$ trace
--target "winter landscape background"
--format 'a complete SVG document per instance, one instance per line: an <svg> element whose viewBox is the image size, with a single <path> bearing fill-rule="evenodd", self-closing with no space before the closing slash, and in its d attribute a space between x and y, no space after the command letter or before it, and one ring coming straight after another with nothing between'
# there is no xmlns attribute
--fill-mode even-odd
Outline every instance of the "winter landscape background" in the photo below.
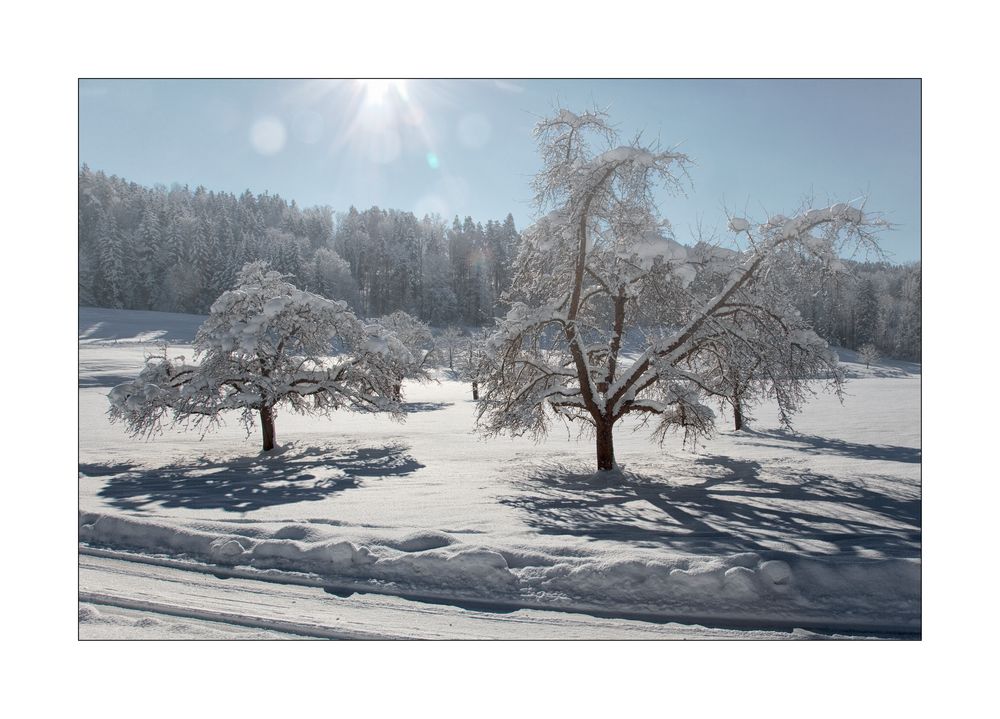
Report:
<svg viewBox="0 0 1000 719"><path fill-rule="evenodd" d="M571 138L603 121L559 109L549 147L540 195L558 208L518 228L513 207L477 219L431 202L424 210L304 206L273 193L135 182L85 162L79 170L80 631L83 638L778 638L919 636L921 625L921 273L918 248L904 263L845 248L844 239L867 243L888 225L862 198L846 203L789 197L785 216L767 212L754 223L727 209L718 228L684 233L662 219L671 215L651 176L688 158L637 139L577 158ZM276 403L277 448L258 454L257 425L244 429L236 408L253 414L277 387L269 377L187 381L212 354L258 356L283 317L296 328L295 312L349 316L342 344L326 352L337 367L367 367L353 379L319 363L289 380L291 409ZM419 83L385 82L354 85L363 109L389 113L417 103ZM595 472L593 435L559 419L598 425L618 410L612 472ZM269 269L295 286L234 315L235 299L258 292ZM286 136L260 120L248 135L259 155L280 155ZM469 151L488 134L465 117L458 127ZM375 147L378 163L403 162L407 135L399 148ZM432 171L448 160L445 151L417 153ZM643 431L650 415L661 421L660 445ZM396 389L377 389L382 371L397 372ZM565 266L579 252L577 291ZM222 421L217 427L189 426L208 414ZM605 195L589 182L611 176ZM217 330L198 335L208 314Z"/></svg>

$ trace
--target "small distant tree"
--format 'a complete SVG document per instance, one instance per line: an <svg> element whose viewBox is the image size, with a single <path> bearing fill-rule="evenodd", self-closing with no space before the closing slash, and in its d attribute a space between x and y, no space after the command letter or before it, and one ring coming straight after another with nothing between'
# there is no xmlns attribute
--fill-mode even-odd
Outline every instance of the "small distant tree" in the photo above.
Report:
<svg viewBox="0 0 1000 719"><path fill-rule="evenodd" d="M194 343L196 363L187 364L184 357L151 357L137 379L114 387L109 394L111 422L121 422L132 434L149 436L160 432L164 422L211 426L220 422L223 411L238 410L249 435L256 418L261 422L263 452L275 449L275 410L281 405L300 413L325 414L340 408L368 412L387 412L399 417L401 410L394 391L395 379L394 368L406 351L395 338L382 336L375 328L365 327L343 302L335 302L296 288L262 262L246 264L239 274L236 288L223 293L212 305L210 315L198 330Z"/></svg>
<svg viewBox="0 0 1000 719"><path fill-rule="evenodd" d="M860 359L865 363L866 368L869 368L871 364L878 363L881 359L881 354L878 349L874 344L868 343L860 347L859 354Z"/></svg>
<svg viewBox="0 0 1000 719"><path fill-rule="evenodd" d="M398 311L377 320L380 328L399 342L404 351L395 353L390 362L391 371L394 378L394 397L398 400L402 395L402 383L405 378L425 382L431 379L430 370L435 362L436 353L433 333L428 325L416 318L402 311Z"/></svg>
<svg viewBox="0 0 1000 719"><path fill-rule="evenodd" d="M595 434L598 470L615 468L614 425L628 414L654 422L654 435L661 439L672 429L682 428L688 437L711 432L715 416L703 400L722 395L727 365L760 362L756 375L773 391L785 423L810 391L810 380L825 377L837 387L841 379L833 352L786 303L778 269L807 256L836 272L843 243L857 243L877 250L872 232L886 223L848 204L805 210L790 218L776 215L756 225L743 218L731 218L730 229L748 245L743 249L690 251L673 240L668 222L659 217L653 193L657 187L679 190L689 159L682 153L642 145L638 139L622 146L603 112L577 114L564 110L535 127L544 166L534 181L536 206L546 214L523 234L511 291L511 309L490 340L491 355L477 418L478 429L488 437L500 433L544 435L555 417L578 423ZM627 334L634 339L628 355L622 351Z"/></svg>
<svg viewBox="0 0 1000 719"><path fill-rule="evenodd" d="M437 342L442 354L446 356L449 370L454 370L454 359L456 354L460 349L463 344L463 332L460 328L453 326L449 326L439 334Z"/></svg>
<svg viewBox="0 0 1000 719"><path fill-rule="evenodd" d="M734 430L741 431L753 419L751 412L753 407L768 399L777 400L781 423L791 426L792 415L811 393L809 380L828 377L839 392L842 373L832 352L821 352L818 344L814 353L797 351L792 345L811 340L796 311L785 296L775 292L770 298L770 310L789 327L798 325L797 338L777 336L757 325L734 326L736 341L714 342L713 354L701 359L702 391L708 396L715 395L720 404L731 409ZM822 358L818 363L813 354L817 354Z"/></svg>
<svg viewBox="0 0 1000 719"><path fill-rule="evenodd" d="M728 357L720 357L717 369L718 374L715 390L719 396L722 404L728 404L732 411L734 431L740 431L750 419L749 410L754 398L753 396L755 373L761 366L761 359L738 354Z"/></svg>
<svg viewBox="0 0 1000 719"><path fill-rule="evenodd" d="M489 331L482 329L465 338L459 350L459 378L470 383L472 391L472 397L474 401L479 401L479 384L488 373L487 368L491 355L488 349Z"/></svg>

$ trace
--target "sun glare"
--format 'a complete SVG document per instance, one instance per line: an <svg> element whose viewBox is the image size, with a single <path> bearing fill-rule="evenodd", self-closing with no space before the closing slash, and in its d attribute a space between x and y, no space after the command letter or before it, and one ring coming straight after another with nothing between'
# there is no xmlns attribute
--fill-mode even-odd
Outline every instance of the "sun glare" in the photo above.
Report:
<svg viewBox="0 0 1000 719"><path fill-rule="evenodd" d="M318 141L321 132L333 154L346 156L364 170L364 177L355 177L353 182L367 182L380 187L386 180L388 167L398 167L397 162L419 163L433 173L433 180L414 204L421 215L431 213L450 216L451 209L467 201L468 190L462 179L454 176L447 160L440 123L434 123L434 111L451 105L451 100L440 83L382 78L342 80L309 81L298 87L294 100L300 113L316 117L319 127L308 136ZM484 120L477 122L465 122L459 129L462 141L472 147L481 147L488 139L490 129ZM300 135L305 124L300 120L295 127Z"/></svg>
<svg viewBox="0 0 1000 719"><path fill-rule="evenodd" d="M393 94L403 101L407 100L406 84L406 80L394 79L368 79L359 81L365 91L365 103L379 105L388 101Z"/></svg>

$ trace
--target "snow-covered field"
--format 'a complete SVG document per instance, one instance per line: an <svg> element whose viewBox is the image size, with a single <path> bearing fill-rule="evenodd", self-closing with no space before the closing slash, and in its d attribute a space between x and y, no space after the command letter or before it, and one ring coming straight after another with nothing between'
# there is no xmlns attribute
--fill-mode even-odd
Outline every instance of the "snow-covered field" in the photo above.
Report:
<svg viewBox="0 0 1000 719"><path fill-rule="evenodd" d="M168 557L292 583L309 580L321 587L456 604L473 601L504 611L576 611L613 618L777 630L800 627L831 631L919 633L921 605L920 366L885 362L868 369L845 352L850 378L845 403L820 393L798 419L795 435L779 430L774 407L757 407L751 431L734 433L720 417L718 435L689 452L676 436L661 449L623 424L616 434L616 456L624 471L607 477L594 477L594 443L557 430L543 443L506 439L485 441L474 435L471 388L440 373L438 383L404 386L410 413L404 424L378 416L341 413L328 420L278 413L278 453L263 457L256 432L248 438L236 417L209 435L170 429L154 440L132 439L106 419L108 389L136 374L156 341L167 341L172 354L185 354L202 317L80 308L80 542L93 547ZM132 620L125 609L117 609L109 628L81 608L81 624L94 636L111 636Z"/></svg>

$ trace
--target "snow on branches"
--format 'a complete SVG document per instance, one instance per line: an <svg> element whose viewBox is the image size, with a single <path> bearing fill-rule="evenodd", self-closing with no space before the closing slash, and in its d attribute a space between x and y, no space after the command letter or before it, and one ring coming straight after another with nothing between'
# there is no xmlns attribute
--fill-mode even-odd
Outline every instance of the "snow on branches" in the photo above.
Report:
<svg viewBox="0 0 1000 719"><path fill-rule="evenodd" d="M811 392L810 380L824 378L838 388L841 378L835 356L790 305L781 279L787 273L771 271L808 260L837 271L841 254L849 244L877 249L874 233L887 225L856 207L842 203L823 209L809 209L790 218L777 215L756 226L744 218L730 218L729 226L749 247L731 250L700 244L690 249L674 241L669 223L659 216L653 194L659 187L678 192L689 160L685 155L633 142L621 147L603 112L576 114L563 110L535 128L545 168L535 177L536 204L546 214L523 234L510 295L511 308L489 341L490 362L483 363L484 396L478 407L478 427L487 437L501 433L544 435L554 417L581 422L596 433L598 469L614 468L613 427L624 415L637 415L661 437L678 427L691 437L712 432L714 415L706 401L748 404L766 395L776 399L785 423ZM597 153L589 148L596 140L608 147Z"/></svg>
<svg viewBox="0 0 1000 719"><path fill-rule="evenodd" d="M359 411L386 411L398 416L401 411L394 390L396 364L408 360L408 353L399 341L376 327L365 327L343 302L332 301L298 289L262 261L244 265L235 288L222 294L212 306L210 314L199 330L194 342L196 365L164 356L150 358L138 378L111 389L109 414L112 421L121 421L132 434L151 435L160 431L163 422L205 424L207 429L220 421L222 411L240 410L248 435L257 415L261 421L264 452L274 448L274 412L279 404L300 413L327 413L339 407Z"/></svg>
<svg viewBox="0 0 1000 719"><path fill-rule="evenodd" d="M391 364L396 379L394 395L397 399L401 398L403 379L407 378L422 382L431 380L430 369L435 360L434 338L430 328L427 324L403 311L397 311L379 319L379 326L400 343L400 350L394 354Z"/></svg>

